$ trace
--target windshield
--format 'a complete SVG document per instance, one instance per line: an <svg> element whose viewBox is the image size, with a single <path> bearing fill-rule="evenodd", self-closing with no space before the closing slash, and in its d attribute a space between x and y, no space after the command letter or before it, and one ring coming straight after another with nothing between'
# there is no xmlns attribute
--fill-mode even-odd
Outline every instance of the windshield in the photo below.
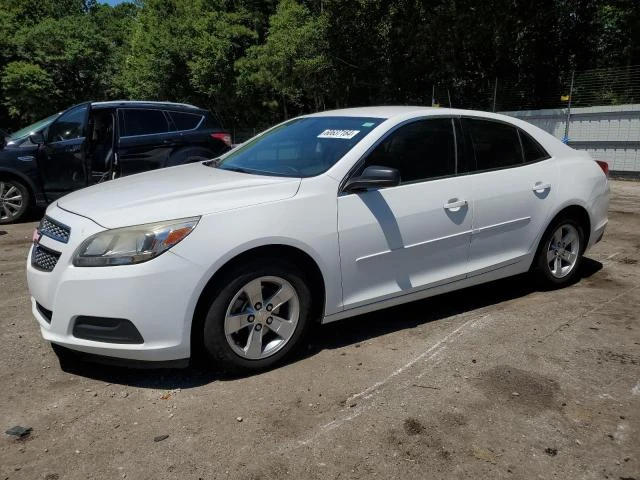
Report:
<svg viewBox="0 0 640 480"><path fill-rule="evenodd" d="M222 169L254 174L296 177L311 177L324 172L332 166L385 119L362 117L307 117L295 119L258 136L232 151L214 166Z"/></svg>
<svg viewBox="0 0 640 480"><path fill-rule="evenodd" d="M23 138L33 133L41 130L45 128L55 120L60 114L59 112L44 119L38 121L11 134L8 137L10 141L15 141Z"/></svg>

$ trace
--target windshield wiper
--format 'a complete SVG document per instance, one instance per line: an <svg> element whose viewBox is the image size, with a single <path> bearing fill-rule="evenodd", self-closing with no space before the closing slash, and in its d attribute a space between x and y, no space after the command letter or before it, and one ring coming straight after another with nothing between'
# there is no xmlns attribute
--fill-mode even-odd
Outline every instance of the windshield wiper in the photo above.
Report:
<svg viewBox="0 0 640 480"><path fill-rule="evenodd" d="M256 174L256 170L247 169L240 167L232 166L226 167L222 167L216 166L216 168L218 168L229 171L237 172L239 173Z"/></svg>
<svg viewBox="0 0 640 480"><path fill-rule="evenodd" d="M222 158L218 157L216 158L215 158L208 160L202 162L203 165L213 168L217 168Z"/></svg>

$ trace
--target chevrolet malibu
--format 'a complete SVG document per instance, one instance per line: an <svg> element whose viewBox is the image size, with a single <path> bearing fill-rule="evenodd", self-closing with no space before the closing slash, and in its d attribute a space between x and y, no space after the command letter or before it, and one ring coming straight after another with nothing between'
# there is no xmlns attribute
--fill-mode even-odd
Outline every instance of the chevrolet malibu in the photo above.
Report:
<svg viewBox="0 0 640 480"><path fill-rule="evenodd" d="M33 311L44 338L59 348L130 361L183 362L199 351L223 369L247 371L269 368L291 352L314 321L325 323L529 271L550 288L562 287L575 281L584 252L602 238L606 226L609 195L606 164L574 150L529 123L500 115L473 111L416 107L370 107L323 112L295 118L269 130L216 159L127 177L72 193L52 204L35 232L26 267Z"/></svg>

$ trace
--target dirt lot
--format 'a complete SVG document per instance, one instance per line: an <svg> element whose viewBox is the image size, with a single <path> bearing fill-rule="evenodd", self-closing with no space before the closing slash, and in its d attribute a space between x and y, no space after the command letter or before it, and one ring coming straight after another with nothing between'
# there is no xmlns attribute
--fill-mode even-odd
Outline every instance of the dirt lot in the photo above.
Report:
<svg viewBox="0 0 640 480"><path fill-rule="evenodd" d="M31 316L23 266L34 223L0 227L0 386L0 426L3 431L17 424L34 428L25 440L0 437L0 479L45 479L124 478L135 479L434 478L601 478L640 479L640 183L614 182L609 228L603 241L588 254L579 283L562 291L537 292L526 277L506 280L317 328L304 352L283 368L246 378L228 378L207 370L137 371L76 363L64 372Z"/></svg>

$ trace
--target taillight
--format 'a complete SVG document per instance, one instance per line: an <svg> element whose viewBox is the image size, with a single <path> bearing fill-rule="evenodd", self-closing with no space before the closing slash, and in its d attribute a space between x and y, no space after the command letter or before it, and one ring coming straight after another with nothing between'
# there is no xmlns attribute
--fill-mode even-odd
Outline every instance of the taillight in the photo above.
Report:
<svg viewBox="0 0 640 480"><path fill-rule="evenodd" d="M230 147L232 146L232 142L231 135L227 133L212 133L211 136L212 138L223 141L226 145Z"/></svg>
<svg viewBox="0 0 640 480"><path fill-rule="evenodd" d="M604 161L597 161L596 159L596 163L599 165L606 177L609 177L609 166L608 162Z"/></svg>

